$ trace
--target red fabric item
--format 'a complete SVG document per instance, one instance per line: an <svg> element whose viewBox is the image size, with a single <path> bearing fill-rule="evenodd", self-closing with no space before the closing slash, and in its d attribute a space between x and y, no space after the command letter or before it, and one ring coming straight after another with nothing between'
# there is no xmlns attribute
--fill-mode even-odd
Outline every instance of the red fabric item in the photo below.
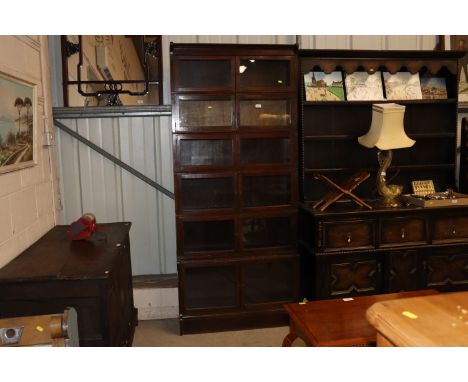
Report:
<svg viewBox="0 0 468 382"><path fill-rule="evenodd" d="M69 230L67 230L68 235L71 240L81 240L86 239L92 236L92 235L96 229L96 221L89 217L84 215L76 221L71 224Z"/></svg>

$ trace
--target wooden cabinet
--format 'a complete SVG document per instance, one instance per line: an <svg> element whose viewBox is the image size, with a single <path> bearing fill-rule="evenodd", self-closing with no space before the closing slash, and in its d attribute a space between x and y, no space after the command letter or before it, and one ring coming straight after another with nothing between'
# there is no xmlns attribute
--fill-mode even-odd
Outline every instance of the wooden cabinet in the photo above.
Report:
<svg viewBox="0 0 468 382"><path fill-rule="evenodd" d="M411 180L433 179L437 191L455 187L457 119L457 77L460 53L427 51L377 51L299 50L300 78L311 71L342 71L344 76L357 71L372 73L378 71L419 73L420 77L429 76L441 77L446 81L447 99L363 101L306 101L303 80L300 86L301 101L300 106L299 185L302 204L299 219L299 237L301 252L301 269L303 293L306 297L316 299L429 288L447 291L468 288L466 247L468 243L468 208L454 206L443 208L421 208L406 206L393 209L381 209L373 203L377 194L375 177L378 167L376 151L367 149L359 144L357 138L369 131L372 115L372 104L394 102L406 106L404 121L405 131L416 143L413 147L394 151L394 157L387 175L391 183L403 185L404 193L411 193ZM357 195L375 207L366 211L345 197L323 212L313 209L314 203L326 194L330 188L313 175L319 172L340 185L354 173L363 169L372 175L354 191Z"/></svg>
<svg viewBox="0 0 468 382"><path fill-rule="evenodd" d="M11 317L58 313L69 307L73 307L77 312L80 346L131 346L135 327L137 322L137 311L134 307L130 255L129 231L131 223L110 223L100 225L107 228L102 233L106 235L107 240L83 241L70 241L66 232L69 226L56 226L29 248L0 270L0 317Z"/></svg>
<svg viewBox="0 0 468 382"><path fill-rule="evenodd" d="M396 209L350 210L350 206L333 206L329 212L318 212L303 205L300 212L302 261L304 267L302 271L305 295L309 298L319 299L375 293L396 292L428 288L449 291L468 289L468 241L453 235L451 229L440 230L441 222L455 224L468 215L468 207L453 207L425 208L408 206ZM441 240L441 232L446 232L449 238Z"/></svg>
<svg viewBox="0 0 468 382"><path fill-rule="evenodd" d="M180 328L183 333L266 326L288 323L282 304L299 300L299 260L297 245L297 59L295 46L172 44L171 49L173 115L174 177L175 183L179 285Z"/></svg>

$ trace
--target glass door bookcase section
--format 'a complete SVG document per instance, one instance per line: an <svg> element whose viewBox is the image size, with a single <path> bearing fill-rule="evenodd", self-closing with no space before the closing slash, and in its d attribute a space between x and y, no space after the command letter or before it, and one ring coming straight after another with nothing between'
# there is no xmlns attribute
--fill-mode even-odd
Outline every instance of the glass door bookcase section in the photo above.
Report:
<svg viewBox="0 0 468 382"><path fill-rule="evenodd" d="M297 238L297 213L296 209L287 209L279 212L267 213L243 214L240 219L241 231L241 238L240 243L242 251L256 250L254 251L264 250L268 251L285 249L294 250Z"/></svg>
<svg viewBox="0 0 468 382"><path fill-rule="evenodd" d="M278 166L280 168L285 167L289 167L294 164L295 159L291 155L295 148L295 135L292 139L290 135L274 133L260 134L250 134L240 134L240 166L243 168L252 168L260 166L269 166L270 168Z"/></svg>
<svg viewBox="0 0 468 382"><path fill-rule="evenodd" d="M173 44L171 48L173 116L173 134L180 311L180 327L182 333L280 325L287 323L287 316L282 308L284 302L298 300L298 262L296 225L297 211L297 69L296 46L218 44Z"/></svg>
<svg viewBox="0 0 468 382"><path fill-rule="evenodd" d="M296 76L293 68L296 64L296 58L291 56L287 57L277 57L265 56L259 57L252 56L248 57L239 57L237 63L237 90L243 92L282 92L280 91L290 92L295 88Z"/></svg>
<svg viewBox="0 0 468 382"><path fill-rule="evenodd" d="M178 132L217 131L226 131L233 130L234 126L234 97L227 95L222 96L216 95L177 95L174 100L175 104L175 114L173 110L174 123L173 121L174 130Z"/></svg>
<svg viewBox="0 0 468 382"><path fill-rule="evenodd" d="M272 260L263 258L246 261L236 260L220 265L214 265L208 261L192 262L187 262L179 266L179 276L182 281L182 285L179 289L180 306L183 311L192 314L199 312L214 314L226 312L235 312L246 307L251 308L258 313L258 309L266 305L278 310L282 304L296 299L299 289L299 280L296 276L299 270L299 262L297 256L286 255L281 257L277 257ZM210 331L219 326L212 317L213 322ZM238 279L246 280L241 286L236 283ZM189 331L200 331L200 328L193 329ZM186 326L191 327L190 322Z"/></svg>
<svg viewBox="0 0 468 382"><path fill-rule="evenodd" d="M236 237L235 233L236 227L236 223L235 218L231 215L219 215L215 216L205 215L203 216L189 216L182 218L177 218L177 224L180 234L177 238L178 252L181 256L188 255L195 255L195 257L202 257L212 253L227 252L232 253L236 248Z"/></svg>
<svg viewBox="0 0 468 382"><path fill-rule="evenodd" d="M267 97L263 95L243 95L238 97L237 102L238 117L237 117L239 129L250 130L254 129L260 131L267 129L274 128L278 130L289 130L295 123L294 116L292 110L292 105L296 104L294 96L286 95L279 95L275 94Z"/></svg>
<svg viewBox="0 0 468 382"><path fill-rule="evenodd" d="M181 286L179 289L180 303L180 308L184 311L190 312L196 310L231 310L240 306L239 294L237 283L239 269L236 264L228 264L215 266L202 264L190 264L179 267L179 276L181 280Z"/></svg>
<svg viewBox="0 0 468 382"><path fill-rule="evenodd" d="M279 208L287 206L293 206L297 203L296 192L296 186L294 180L294 176L290 173L268 173L263 171L259 173L245 173L240 176L241 204L241 208Z"/></svg>
<svg viewBox="0 0 468 382"><path fill-rule="evenodd" d="M233 173L211 173L209 174L176 174L176 183L177 191L181 197L177 200L176 211L180 213L188 213L192 212L196 213L207 212L235 212L237 196L236 188L237 176Z"/></svg>
<svg viewBox="0 0 468 382"><path fill-rule="evenodd" d="M224 134L193 134L187 133L183 134L174 135L174 169L178 172L188 172L226 170L233 169L235 162L234 156L235 136L230 133Z"/></svg>
<svg viewBox="0 0 468 382"><path fill-rule="evenodd" d="M219 92L234 92L235 82L235 60L231 57L205 57L179 56L172 61L171 75L172 79L172 92L204 92L208 91Z"/></svg>

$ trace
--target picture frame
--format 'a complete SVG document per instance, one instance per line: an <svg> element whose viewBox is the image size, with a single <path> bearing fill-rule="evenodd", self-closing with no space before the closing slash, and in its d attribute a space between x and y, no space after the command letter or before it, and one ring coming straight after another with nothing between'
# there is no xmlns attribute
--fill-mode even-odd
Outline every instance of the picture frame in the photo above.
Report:
<svg viewBox="0 0 468 382"><path fill-rule="evenodd" d="M311 72L304 74L304 88L306 101L345 101L345 95L343 83L343 75L341 71L335 71L330 73L326 73L321 71L311 71Z"/></svg>
<svg viewBox="0 0 468 382"><path fill-rule="evenodd" d="M354 101L369 100L374 101L385 100L384 96L382 80L380 70L370 74L364 71L358 71L353 73L347 74L345 76L346 98L349 101Z"/></svg>
<svg viewBox="0 0 468 382"><path fill-rule="evenodd" d="M37 165L37 85L10 75L6 73L0 72L0 174L1 174Z"/></svg>

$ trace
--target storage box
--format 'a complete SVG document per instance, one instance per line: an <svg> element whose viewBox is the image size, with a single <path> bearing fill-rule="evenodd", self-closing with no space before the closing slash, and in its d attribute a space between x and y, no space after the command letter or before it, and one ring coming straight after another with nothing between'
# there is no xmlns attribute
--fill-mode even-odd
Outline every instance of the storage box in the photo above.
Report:
<svg viewBox="0 0 468 382"><path fill-rule="evenodd" d="M72 241L67 237L68 226L56 226L29 248L0 270L0 318L60 313L67 307L74 307L77 312L80 346L131 346L134 330L137 320L137 312L134 307L130 255L129 231L131 223L100 224L105 230L100 232L106 235L106 240L86 241L88 240Z"/></svg>
<svg viewBox="0 0 468 382"><path fill-rule="evenodd" d="M422 197L417 197L409 194L401 195L401 199L406 202L417 206L424 207L439 207L455 205L468 205L468 195L454 192L453 194L453 198L439 199L426 199Z"/></svg>

